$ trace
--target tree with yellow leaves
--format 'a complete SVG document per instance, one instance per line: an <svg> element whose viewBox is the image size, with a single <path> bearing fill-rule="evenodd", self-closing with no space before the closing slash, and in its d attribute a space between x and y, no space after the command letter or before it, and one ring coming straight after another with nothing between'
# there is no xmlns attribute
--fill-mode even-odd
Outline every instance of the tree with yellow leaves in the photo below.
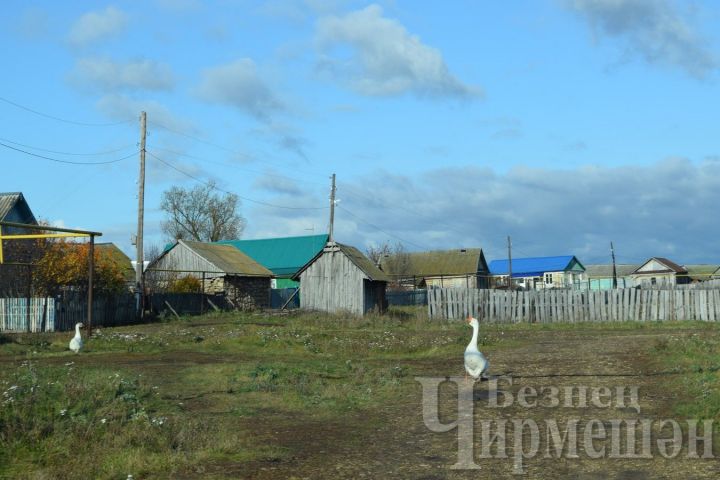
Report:
<svg viewBox="0 0 720 480"><path fill-rule="evenodd" d="M33 269L33 285L39 294L53 295L66 291L86 291L88 286L89 258L89 244L85 243L63 242L50 242L46 244L42 256ZM95 248L94 253L94 291L98 293L120 293L125 287L124 269L110 256Z"/></svg>

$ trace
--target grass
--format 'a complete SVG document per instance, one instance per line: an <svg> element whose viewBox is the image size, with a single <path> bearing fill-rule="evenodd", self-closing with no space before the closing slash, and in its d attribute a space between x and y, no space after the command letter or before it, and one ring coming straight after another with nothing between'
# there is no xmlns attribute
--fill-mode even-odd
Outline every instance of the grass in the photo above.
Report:
<svg viewBox="0 0 720 480"><path fill-rule="evenodd" d="M675 412L687 418L704 419L714 419L716 428L720 429L720 335L714 327L711 331L682 336L678 335L671 335L660 339L654 344L653 352L656 358L667 368L683 373L678 377L681 383L681 390L685 393L684 398L675 405Z"/></svg>
<svg viewBox="0 0 720 480"><path fill-rule="evenodd" d="M415 391L413 376L435 364L457 357L469 339L469 328L462 322L429 322L424 309L393 309L389 315L354 318L341 315L297 314L280 317L245 313L215 313L150 324L96 330L80 356L67 352L68 333L0 335L0 473L1 478L124 478L131 473L137 478L214 477L208 466L283 461L293 457L293 448L275 441L284 429L318 426L320 432L328 422L343 423L348 415L360 415L368 432L384 421L382 410L398 403L398 399ZM680 407L688 415L718 416L720 401L718 378L720 344L715 327L704 324L614 323L610 324L518 325L483 325L480 341L483 351L488 353L529 343L538 330L597 333L644 330L664 333L652 351L677 368L695 369L686 386L702 395L702 405ZM695 329L703 334L687 337L672 334L679 329Z"/></svg>

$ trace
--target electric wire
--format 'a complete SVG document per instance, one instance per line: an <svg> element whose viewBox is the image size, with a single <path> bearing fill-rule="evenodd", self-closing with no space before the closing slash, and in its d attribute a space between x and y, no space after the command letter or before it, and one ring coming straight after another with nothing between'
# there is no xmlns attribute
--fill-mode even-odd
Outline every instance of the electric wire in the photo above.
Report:
<svg viewBox="0 0 720 480"><path fill-rule="evenodd" d="M193 159L203 162L234 169L271 177L278 178L285 180L295 181L303 183L316 184L324 184L323 182L317 181L299 179L280 174L274 173L264 172L222 162L215 161L193 155L154 145L147 145L155 150L161 150L175 155Z"/></svg>
<svg viewBox="0 0 720 480"><path fill-rule="evenodd" d="M178 172L194 180L207 186L211 186L219 191L230 194L235 195L239 198L249 202L274 208L292 210L324 210L330 207L298 207L282 205L278 205L253 199L248 197L243 196L231 191L222 189L215 185L189 173L177 167L155 155L151 152L146 150L146 153L158 161Z"/></svg>
<svg viewBox="0 0 720 480"><path fill-rule="evenodd" d="M130 119L122 121L110 123L101 123L83 122L66 119L38 111L15 102L0 96L0 100L6 103L21 109L43 117L66 123L81 126L103 127L116 126L126 124L134 121Z"/></svg>
<svg viewBox="0 0 720 480"><path fill-rule="evenodd" d="M336 208L340 209L354 218L359 221L379 231L400 241L406 244L412 245L421 249L422 250L432 250L425 246L409 241L398 236L388 232L384 230L378 226L356 215L347 209L336 205Z"/></svg>
<svg viewBox="0 0 720 480"><path fill-rule="evenodd" d="M25 144L0 137L0 141L27 148L43 152L72 156L100 156L123 151L129 148L135 148L135 145L127 145L123 147L115 149L98 152L90 153L66 152L64 151L52 150Z"/></svg>
<svg viewBox="0 0 720 480"><path fill-rule="evenodd" d="M117 159L104 161L90 162L80 162L54 158L26 151L1 142L0 141L0 146L35 157L40 158L59 163L75 165L103 165L117 163L127 159L133 157L140 152L134 152L126 156Z"/></svg>

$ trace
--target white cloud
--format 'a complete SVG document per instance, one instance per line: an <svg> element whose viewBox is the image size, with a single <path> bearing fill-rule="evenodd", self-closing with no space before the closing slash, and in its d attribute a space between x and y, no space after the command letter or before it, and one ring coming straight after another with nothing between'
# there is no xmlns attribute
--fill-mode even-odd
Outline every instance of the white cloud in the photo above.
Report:
<svg viewBox="0 0 720 480"><path fill-rule="evenodd" d="M89 12L81 16L72 27L68 35L68 40L72 45L80 47L85 46L97 41L119 34L126 28L128 21L128 16L122 11L112 6L108 6L103 11L97 12Z"/></svg>
<svg viewBox="0 0 720 480"><path fill-rule="evenodd" d="M399 236L410 250L481 246L490 260L505 255L506 235L512 235L517 256L576 254L583 263L608 262L609 241L613 241L621 262L638 262L651 256L667 256L680 263L720 263L716 239L720 234L720 224L714 220L720 199L720 162L709 160L696 163L680 158L671 158L650 165L614 167L585 166L565 170L519 167L502 174L480 167L448 167L410 176L378 172L347 182L339 182L337 196L343 200L336 212L336 235L339 241L361 247L386 239L394 243ZM250 222L268 234L275 224L275 233L280 235L286 218L297 218L297 212L268 209L263 210L261 219L251 217ZM327 203L327 193L320 189L304 201L293 200L293 205L315 206ZM314 216L324 228L327 211L323 210ZM306 221L312 214L301 212Z"/></svg>
<svg viewBox="0 0 720 480"><path fill-rule="evenodd" d="M688 21L674 7L668 0L565 0L566 6L586 20L596 35L603 34L610 37L616 37L626 42L628 53L642 57L648 64L664 64L681 68L691 75L700 78L719 67L718 58L714 55L703 38L694 29Z"/></svg>
<svg viewBox="0 0 720 480"><path fill-rule="evenodd" d="M70 75L71 80L78 84L87 86L105 92L139 89L146 90L171 90L174 86L174 75L169 65L146 59L142 59L125 62L116 62L106 58L88 57L79 59Z"/></svg>
<svg viewBox="0 0 720 480"><path fill-rule="evenodd" d="M139 100L120 94L109 94L104 96L97 102L96 107L103 113L112 119L122 120L135 119L139 117L141 111L146 111L148 119L148 129L153 130L153 123L167 127L174 130L189 134L197 132L197 128L192 121L179 117L174 114L166 107L160 103L154 100Z"/></svg>
<svg viewBox="0 0 720 480"><path fill-rule="evenodd" d="M371 5L363 9L340 16L325 16L317 22L316 41L322 56L317 66L320 70L329 72L336 78L347 81L353 89L363 94L375 96L397 95L411 92L421 96L467 98L482 94L481 89L463 83L451 74L440 51L423 43L418 36L410 34L403 25L394 20L383 17L382 7ZM349 47L353 54L348 58L343 58L336 47Z"/></svg>
<svg viewBox="0 0 720 480"><path fill-rule="evenodd" d="M303 194L303 191L296 181L286 176L277 173L273 171L269 171L256 179L253 185L255 188L262 189L275 194L280 194L293 196L297 196Z"/></svg>
<svg viewBox="0 0 720 480"><path fill-rule="evenodd" d="M260 75L254 60L247 58L243 58L231 63L207 69L202 72L202 79L196 90L197 95L205 101L233 106L246 113L260 120L267 121L271 115L286 108L269 85Z"/></svg>

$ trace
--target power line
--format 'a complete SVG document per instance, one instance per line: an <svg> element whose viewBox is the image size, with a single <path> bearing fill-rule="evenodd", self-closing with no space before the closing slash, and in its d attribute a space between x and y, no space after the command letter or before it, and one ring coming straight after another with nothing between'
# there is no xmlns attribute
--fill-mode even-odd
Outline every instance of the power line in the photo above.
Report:
<svg viewBox="0 0 720 480"><path fill-rule="evenodd" d="M127 159L134 156L139 152L134 152L128 155L121 158L106 161L90 162L79 162L60 159L45 156L26 151L0 142L0 146L29 155L35 157L44 159L60 163L76 165L99 165L116 163Z"/></svg>
<svg viewBox="0 0 720 480"><path fill-rule="evenodd" d="M87 126L102 127L123 125L129 123L134 120L127 120L111 123L100 123L82 122L66 119L38 111L17 103L5 98L0 97L0 101L7 103L21 109L43 117L66 123L82 126Z"/></svg>
<svg viewBox="0 0 720 480"><path fill-rule="evenodd" d="M228 147L175 129L154 121L147 121L151 124L173 133L207 145L212 146L221 150L241 156L244 159L249 161L254 159L254 157L248 154ZM278 164L258 159L259 162L278 168L287 168L287 165ZM319 175L321 173L313 172ZM300 171L295 173L301 173Z"/></svg>
<svg viewBox="0 0 720 480"><path fill-rule="evenodd" d="M354 214L345 208L338 205L336 207L341 210L348 214L357 220L379 231L400 241L406 244L413 245L423 250L431 250L426 247L410 241L404 239L386 231L374 224L365 220Z"/></svg>
<svg viewBox="0 0 720 480"><path fill-rule="evenodd" d="M116 149L99 152L90 153L86 153L68 152L46 149L25 144L17 142L4 138L0 138L3 141L14 145L28 148L34 150L50 153L72 156L99 156L122 151L135 147L134 145L127 145L123 147Z"/></svg>
<svg viewBox="0 0 720 480"><path fill-rule="evenodd" d="M152 149L160 150L180 156L197 160L203 162L217 165L225 167L254 173L260 175L305 183L316 184L316 185L323 184L323 182L317 181L298 179L284 175L265 172L229 164L226 162L221 162L215 161L189 154L162 147L158 147L157 145L151 145Z"/></svg>
<svg viewBox="0 0 720 480"><path fill-rule="evenodd" d="M293 210L323 210L330 207L298 207L277 205L243 196L231 191L220 188L213 184L195 176L183 170L160 158L147 150L147 154L176 171L194 180L207 186L210 186L222 192L234 195L246 201L257 204L274 208Z"/></svg>
<svg viewBox="0 0 720 480"><path fill-rule="evenodd" d="M239 155L247 159L251 158L248 154L241 152L207 140L201 138L181 131L167 126L155 121L148 122L153 125L157 126L163 129L176 134L196 141L234 154Z"/></svg>

